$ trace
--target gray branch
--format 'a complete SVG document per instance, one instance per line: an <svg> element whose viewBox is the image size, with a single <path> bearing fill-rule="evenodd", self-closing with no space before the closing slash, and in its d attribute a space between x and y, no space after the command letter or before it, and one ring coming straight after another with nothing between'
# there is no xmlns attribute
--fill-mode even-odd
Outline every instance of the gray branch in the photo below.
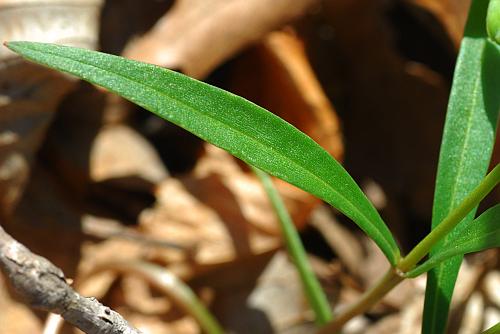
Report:
<svg viewBox="0 0 500 334"><path fill-rule="evenodd" d="M138 334L142 333L133 327L116 312L103 305L94 298L83 297L73 290L67 283L62 271L48 260L33 253L6 233L0 225L0 267L16 290L32 307L59 314L68 322L88 334Z"/></svg>

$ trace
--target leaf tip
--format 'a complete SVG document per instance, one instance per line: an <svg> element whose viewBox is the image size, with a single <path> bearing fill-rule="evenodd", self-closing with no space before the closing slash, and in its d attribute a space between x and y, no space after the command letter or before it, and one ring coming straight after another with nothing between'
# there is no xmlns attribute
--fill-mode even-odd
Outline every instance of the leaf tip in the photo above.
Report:
<svg viewBox="0 0 500 334"><path fill-rule="evenodd" d="M11 41L5 41L4 40L3 45L9 49L14 52L18 52L16 50L16 45L17 45L21 42Z"/></svg>

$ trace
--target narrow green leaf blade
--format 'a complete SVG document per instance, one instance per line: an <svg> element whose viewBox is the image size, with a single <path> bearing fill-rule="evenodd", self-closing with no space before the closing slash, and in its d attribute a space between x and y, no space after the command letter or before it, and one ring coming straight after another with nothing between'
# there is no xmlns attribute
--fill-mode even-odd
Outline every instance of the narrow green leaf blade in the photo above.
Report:
<svg viewBox="0 0 500 334"><path fill-rule="evenodd" d="M497 90L500 85L500 64L498 50L487 38L485 26L486 9L488 4L488 0L473 0L467 25L457 61L441 147L434 200L432 224L433 228L441 222L481 180L485 175L490 161L500 107L500 95ZM457 256L442 263L428 273L428 277L424 310L423 332L433 334L445 333L450 302L462 257ZM431 251L431 257L439 253L441 249L473 219L476 210L472 211L456 228L451 234Z"/></svg>
<svg viewBox="0 0 500 334"><path fill-rule="evenodd" d="M377 243L389 260L394 265L399 258L399 250L392 235L378 213L350 176L337 161L309 137L288 123L262 108L242 98L214 87L160 67L92 51L55 45L29 42L11 42L6 46L28 59L74 75L90 82L107 88L165 119L182 127L203 139L220 147L246 162L301 188L319 197L338 209L355 222Z"/></svg>
<svg viewBox="0 0 500 334"><path fill-rule="evenodd" d="M428 271L444 261L454 256L468 254L466 253L478 252L489 248L500 247L500 204L495 205L463 228L460 234L454 234L447 244L440 249L441 250L422 264L407 273L406 277L416 277L421 274Z"/></svg>

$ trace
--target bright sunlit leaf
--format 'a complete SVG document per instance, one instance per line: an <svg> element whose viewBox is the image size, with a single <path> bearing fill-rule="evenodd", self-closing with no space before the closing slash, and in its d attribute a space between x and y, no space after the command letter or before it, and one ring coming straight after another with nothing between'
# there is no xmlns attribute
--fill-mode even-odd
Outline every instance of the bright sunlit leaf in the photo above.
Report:
<svg viewBox="0 0 500 334"><path fill-rule="evenodd" d="M301 188L319 197L338 209L351 219L375 241L393 265L399 260L399 250L392 235L378 213L354 181L338 162L309 137L288 123L262 108L240 97L183 75L160 67L88 50L42 43L24 42L11 42L6 46L28 59L62 71L70 73L90 82L107 88L165 119L182 127L203 139L220 147L246 162Z"/></svg>

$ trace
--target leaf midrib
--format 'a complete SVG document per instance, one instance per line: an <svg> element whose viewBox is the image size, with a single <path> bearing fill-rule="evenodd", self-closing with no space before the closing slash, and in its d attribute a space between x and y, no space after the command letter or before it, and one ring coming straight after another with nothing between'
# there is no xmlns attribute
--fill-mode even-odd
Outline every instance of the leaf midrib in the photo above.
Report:
<svg viewBox="0 0 500 334"><path fill-rule="evenodd" d="M470 146L470 135L472 127L472 120L477 102L477 94L480 84L480 77L478 74L474 82L473 97L471 101L470 106L468 109L466 134L465 132L463 147L461 151L459 162L457 175L455 180L457 180L453 184L452 192L450 202L449 201L448 214L457 205L456 201L458 192L457 189L459 182L464 170L464 165L465 155L467 151L468 146ZM445 243L448 241L449 233L445 239Z"/></svg>
<svg viewBox="0 0 500 334"><path fill-rule="evenodd" d="M464 141L463 147L461 151L459 163L457 170L457 177L455 178L455 182L453 182L451 194L447 212L449 214L451 211L457 196L457 189L459 181L458 181L463 172L464 161L465 153L466 149L469 144L469 139L472 126L472 121L474 108L477 102L477 92L479 87L480 81L480 77L478 74L474 83L473 98L470 104L470 108L468 110L467 124L468 124L465 136ZM442 286L442 282L447 280L446 279L443 274L444 267L442 263L437 266L437 270L436 277L439 277L439 279L436 286ZM432 312L432 328L434 328L437 320L437 312ZM435 310L437 306L438 298L438 294L434 294L433 307L431 307ZM443 241L443 245L447 244L449 240L451 233L445 237ZM484 50L484 44L481 51L481 55Z"/></svg>

